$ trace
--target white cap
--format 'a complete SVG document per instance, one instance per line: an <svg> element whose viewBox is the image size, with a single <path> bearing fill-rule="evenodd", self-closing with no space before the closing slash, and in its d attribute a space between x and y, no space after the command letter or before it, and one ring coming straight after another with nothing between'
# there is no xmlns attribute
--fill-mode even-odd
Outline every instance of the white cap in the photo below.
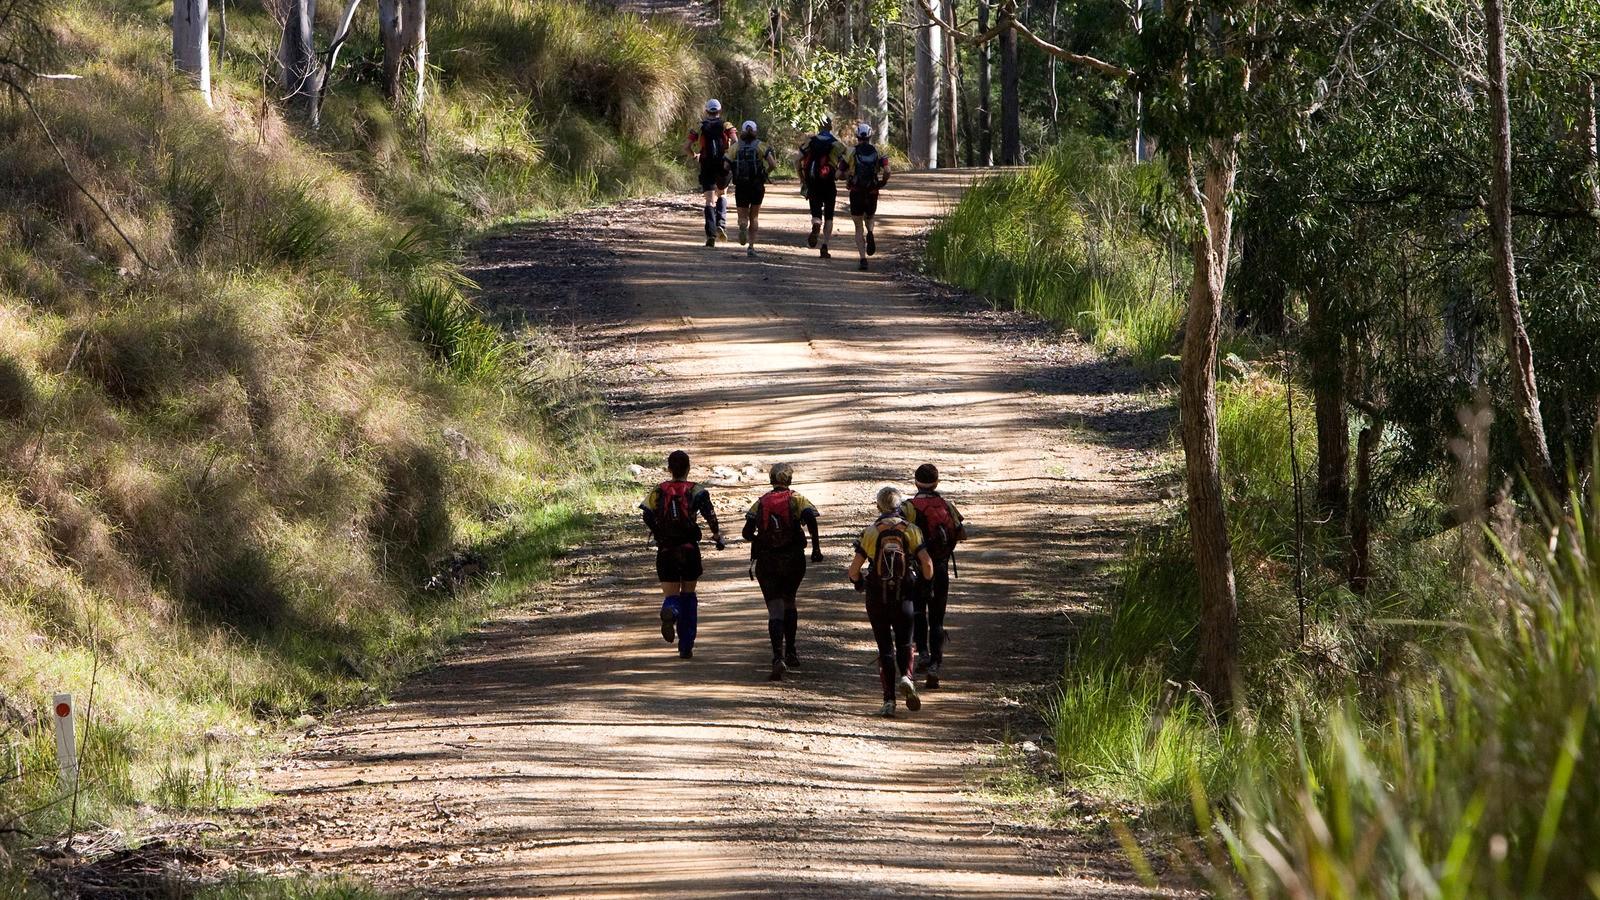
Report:
<svg viewBox="0 0 1600 900"><path fill-rule="evenodd" d="M719 100L715 99L711 99L706 102L705 109L707 113L717 113L721 111L722 106Z"/></svg>
<svg viewBox="0 0 1600 900"><path fill-rule="evenodd" d="M869 138L872 134L872 126L865 122L862 122L857 125L855 130L856 134L859 138Z"/></svg>
<svg viewBox="0 0 1600 900"><path fill-rule="evenodd" d="M741 127L741 131L753 133L758 132L758 127L756 122L752 120L746 120Z"/></svg>

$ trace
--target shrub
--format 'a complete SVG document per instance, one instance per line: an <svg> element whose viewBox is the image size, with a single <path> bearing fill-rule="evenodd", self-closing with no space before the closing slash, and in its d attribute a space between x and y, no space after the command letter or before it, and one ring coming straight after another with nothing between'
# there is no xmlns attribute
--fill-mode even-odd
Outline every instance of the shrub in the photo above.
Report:
<svg viewBox="0 0 1600 900"><path fill-rule="evenodd" d="M1021 172L997 175L974 186L928 236L927 257L932 273L1000 304L1031 312L1081 333L1104 350L1125 353L1141 365L1153 365L1170 351L1183 307L1183 295L1165 245L1139 227L1140 210L1158 203L1164 172L1153 164L1136 166L1116 161L1111 148L1080 139L1065 142L1037 165Z"/></svg>

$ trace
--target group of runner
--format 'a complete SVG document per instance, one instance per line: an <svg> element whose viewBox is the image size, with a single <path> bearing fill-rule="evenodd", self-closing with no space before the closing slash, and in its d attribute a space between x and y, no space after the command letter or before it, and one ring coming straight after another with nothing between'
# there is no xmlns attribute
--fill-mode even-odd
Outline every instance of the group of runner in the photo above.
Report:
<svg viewBox="0 0 1600 900"><path fill-rule="evenodd" d="M890 172L887 159L872 142L873 128L865 122L855 125L855 144L848 147L832 133L832 118L824 115L817 130L798 149L797 167L802 193L809 201L812 224L807 243L823 258L830 258L829 243L833 233L839 183L844 181L848 194L848 211L854 223L860 270L868 270L868 257L877 253L873 228L880 190L887 184ZM726 238L726 190L731 185L734 190L739 239L749 257L755 257L761 207L766 187L778 165L774 149L760 138L757 122L746 120L738 130L722 115L722 104L714 98L705 104L705 117L689 131L685 151L698 165L707 248Z"/></svg>
<svg viewBox="0 0 1600 900"><path fill-rule="evenodd" d="M877 665L883 699L881 715L894 716L898 697L911 712L922 706L914 675L923 672L925 688L938 688L947 636L945 622L955 550L966 537L963 519L956 506L938 492L939 472L933 464L923 464L913 473L917 492L908 499L894 486L883 487L876 495L877 517L857 537L846 578L865 598L865 609L877 647ZM807 545L811 562L823 561L817 506L793 489L794 467L780 462L769 469L771 489L748 507L742 534L751 547L751 573L759 585L767 610L767 627L772 656L769 680L778 681L802 667L796 644L799 617L797 597L807 571ZM680 449L667 458L669 479L652 488L639 508L657 549L656 569L664 600L660 612L662 638L676 644L681 658L692 658L698 619L697 583L703 573L700 518L706 522L717 550L725 549L726 542L707 488L689 480L690 457Z"/></svg>

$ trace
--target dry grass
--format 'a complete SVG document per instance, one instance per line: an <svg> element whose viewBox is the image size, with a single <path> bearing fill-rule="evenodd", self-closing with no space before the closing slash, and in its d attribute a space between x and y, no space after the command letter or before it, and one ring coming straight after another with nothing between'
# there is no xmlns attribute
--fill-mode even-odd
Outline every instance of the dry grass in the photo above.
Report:
<svg viewBox="0 0 1600 900"><path fill-rule="evenodd" d="M214 112L171 80L162 9L141 2L69 0L56 24L64 65L83 80L39 85L36 99L72 164L158 271L147 271L76 188L23 110L0 107L0 381L0 697L0 772L25 772L0 783L0 817L47 803L55 788L37 712L50 691L94 692L100 752L88 759L85 818L115 818L137 797L179 806L238 801L216 759L246 755L275 722L368 698L430 657L495 604L507 602L584 524L618 470L580 372L558 348L533 352L484 329L458 291L456 242L477 225L661 184L674 175L655 151L656 136L707 82L688 33L556 2L515 4L476 0L437 4L434 47L451 47L424 128L389 109L362 78L374 48L353 46L354 65L326 108L324 131L308 135L262 98L256 62L271 44L270 23L257 4L230 4L230 59L219 66ZM541 28L583 55L609 48L578 87L628 99L574 106L563 79L531 69L520 42ZM466 546L489 556L501 579L448 592L423 590L445 555ZM38 829L61 824L59 806L29 817ZM510 74L521 92L489 89Z"/></svg>

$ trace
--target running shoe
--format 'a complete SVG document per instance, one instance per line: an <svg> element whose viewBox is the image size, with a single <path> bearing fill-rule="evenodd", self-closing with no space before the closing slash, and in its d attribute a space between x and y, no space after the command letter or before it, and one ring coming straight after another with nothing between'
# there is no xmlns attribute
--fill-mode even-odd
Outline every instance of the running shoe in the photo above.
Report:
<svg viewBox="0 0 1600 900"><path fill-rule="evenodd" d="M825 259L832 258L827 245L823 244L820 249L820 257Z"/></svg>
<svg viewBox="0 0 1600 900"><path fill-rule="evenodd" d="M807 239L807 244L809 248L817 248L821 228L820 224L814 223Z"/></svg>
<svg viewBox="0 0 1600 900"><path fill-rule="evenodd" d="M771 671L769 677L769 681L781 681L786 671L785 661L780 658L774 658L772 661Z"/></svg>
<svg viewBox="0 0 1600 900"><path fill-rule="evenodd" d="M886 718L895 718L895 703L892 699L884 702L879 711L879 715Z"/></svg>
<svg viewBox="0 0 1600 900"><path fill-rule="evenodd" d="M926 689L937 689L940 685L940 670L941 664L935 660L928 666L926 674L925 685Z"/></svg>
<svg viewBox="0 0 1600 900"><path fill-rule="evenodd" d="M691 659L693 656L692 650L680 650L679 654L680 658L685 659Z"/></svg>
<svg viewBox="0 0 1600 900"><path fill-rule="evenodd" d="M861 258L858 267L860 271L868 271L868 262L865 258Z"/></svg>
<svg viewBox="0 0 1600 900"><path fill-rule="evenodd" d="M868 231L866 235L866 245L868 256L875 255L876 249L876 245L875 238L872 232Z"/></svg>
<svg viewBox="0 0 1600 900"><path fill-rule="evenodd" d="M753 245L749 245L751 246L747 246L747 253L746 251L747 258L752 258L752 259L757 257L757 253Z"/></svg>
<svg viewBox="0 0 1600 900"><path fill-rule="evenodd" d="M715 238L709 235L706 239L705 247L715 247Z"/></svg>
<svg viewBox="0 0 1600 900"><path fill-rule="evenodd" d="M739 233L738 241L740 245L747 245L748 227L744 224L740 224L738 233Z"/></svg>
<svg viewBox="0 0 1600 900"><path fill-rule="evenodd" d="M675 629L676 615L672 609L664 606L661 610L660 614L661 622L661 630L664 640L668 643L672 643L676 641Z"/></svg>
<svg viewBox="0 0 1600 900"><path fill-rule="evenodd" d="M718 225L716 232L716 238L719 240L726 241L728 237L727 231L724 226Z"/></svg>
<svg viewBox="0 0 1600 900"><path fill-rule="evenodd" d="M795 671L799 671L801 666L799 657L795 651L791 649L786 654L784 658L784 662L787 669Z"/></svg>
<svg viewBox="0 0 1600 900"><path fill-rule="evenodd" d="M920 709L921 701L915 685L909 676L902 676L899 682L899 693L909 711L916 711Z"/></svg>
<svg viewBox="0 0 1600 900"><path fill-rule="evenodd" d="M930 657L925 653L919 653L916 658L915 671L919 673L928 671L930 664Z"/></svg>

